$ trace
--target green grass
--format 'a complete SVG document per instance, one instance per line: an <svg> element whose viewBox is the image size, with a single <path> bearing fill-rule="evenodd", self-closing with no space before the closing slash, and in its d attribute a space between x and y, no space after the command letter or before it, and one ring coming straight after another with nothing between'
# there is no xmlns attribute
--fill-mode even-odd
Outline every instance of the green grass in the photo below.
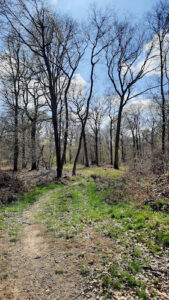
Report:
<svg viewBox="0 0 169 300"><path fill-rule="evenodd" d="M61 275L65 273L65 271L61 269L56 269L55 272L56 275Z"/></svg>
<svg viewBox="0 0 169 300"><path fill-rule="evenodd" d="M18 240L19 239L13 238L9 240L11 243L16 243Z"/></svg>
<svg viewBox="0 0 169 300"><path fill-rule="evenodd" d="M112 266L108 268L106 274L101 274L102 286L103 289L106 294L109 295L109 290L114 289L121 290L125 287L131 288L132 290L137 287L137 295L141 298L145 297L146 293L142 293L146 291L145 290L146 286L144 282L137 279L135 276L140 270L140 267L138 262L134 260L134 261L127 262L130 267L126 272L124 268L127 266L118 263L116 260L112 261Z"/></svg>
<svg viewBox="0 0 169 300"><path fill-rule="evenodd" d="M116 179L118 175L119 176L123 175L124 172L121 170L113 170L115 169L107 170L103 170L103 168L95 167L97 168L88 168L82 169L80 170L82 174L89 176L95 175L100 176L106 177L114 179Z"/></svg>
<svg viewBox="0 0 169 300"><path fill-rule="evenodd" d="M111 277L110 277L107 275L103 275L102 278L102 286L105 290L106 287L106 289L112 284L112 280Z"/></svg>
<svg viewBox="0 0 169 300"><path fill-rule="evenodd" d="M83 265L81 265L79 269L79 273L84 276L89 274L90 272L89 268L87 266Z"/></svg>
<svg viewBox="0 0 169 300"><path fill-rule="evenodd" d="M11 231L7 233L9 234L7 235L11 236L15 236L19 235L15 232Z"/></svg>
<svg viewBox="0 0 169 300"><path fill-rule="evenodd" d="M61 190L61 189L51 195L50 199L47 199L43 204L42 214L38 214L35 218L41 222L44 222L48 230L60 235L61 236L73 235L81 232L86 224L94 224L106 220L109 215L110 205L101 203L103 200L102 193L96 193L95 188L95 184L91 179L90 181L86 181L76 186L72 186Z"/></svg>
<svg viewBox="0 0 169 300"><path fill-rule="evenodd" d="M17 223L17 217L21 215L22 215L23 211L26 209L36 201L42 196L48 192L48 191L53 190L57 188L63 186L60 184L45 184L47 185L43 185L35 187L34 190L25 193L21 193L21 199L19 200L6 205L2 205L0 208L0 229L1 231L7 228L8 228L8 235L11 236L16 236L18 231L20 227L19 223ZM12 239L9 241L13 242Z"/></svg>
<svg viewBox="0 0 169 300"><path fill-rule="evenodd" d="M134 275L136 275L141 269L141 268L140 264L138 260L135 259L131 261L128 263L128 268L130 272Z"/></svg>
<svg viewBox="0 0 169 300"><path fill-rule="evenodd" d="M137 295L140 297L138 298L144 299L148 299L148 297L146 292L144 288L141 288L143 289L137 290Z"/></svg>
<svg viewBox="0 0 169 300"><path fill-rule="evenodd" d="M86 225L93 225L96 231L101 231L104 229L105 235L113 239L124 238L127 232L131 238L146 245L150 250L153 253L159 252L164 247L169 247L169 237L168 233L169 223L169 218L165 212L155 212L148 206L138 206L132 201L126 201L126 195L117 202L117 192L120 187L124 185L123 181L118 173L116 173L116 179L112 179L104 183L101 181L95 181L91 178L84 179L73 186L68 186L52 193L49 199L48 198L43 202L42 213L36 214L36 221L44 223L49 231L56 235L61 237L72 238L83 230ZM30 192L25 199L28 203L32 202L46 191L45 189ZM109 221L105 228L103 229L105 222ZM115 191L115 199L113 199L113 194ZM107 189L107 182L109 187Z"/></svg>
<svg viewBox="0 0 169 300"><path fill-rule="evenodd" d="M42 185L35 187L35 189L31 191L25 193L21 193L21 200L12 202L12 203L5 205L1 206L0 208L0 212L2 215L2 212L21 212L31 204L32 204L43 195L47 193L49 191L61 186L63 185L57 184L45 184L47 185ZM3 216L0 216L0 220L3 219L4 219Z"/></svg>
<svg viewBox="0 0 169 300"><path fill-rule="evenodd" d="M72 239L81 233L86 226L92 226L94 230L102 235L106 236L114 241L119 240L124 248L130 243L130 259L125 254L120 263L114 260L104 261L105 269L107 264L112 264L107 270L105 275L102 271L100 275L102 282L102 287L105 295L109 295L109 290L113 289L122 290L126 287L135 291L138 298L143 299L147 299L146 287L143 281L139 280L137 277L143 270L142 266L147 265L146 261L142 260L143 255L140 244L147 246L150 253L157 254L168 246L168 234L166 233L169 227L168 217L165 212L155 212L148 206L142 206L134 203L131 199L127 201L126 191L124 182L120 175L116 172L116 178L111 178L107 176L107 180L103 180L98 178L94 179L90 177L79 181L78 185L71 186L55 191L43 202L42 207L43 213L36 214L36 220L41 223L45 224L49 232L55 236L61 238ZM89 271L89 266L81 265L79 271L81 275L88 275Z"/></svg>
<svg viewBox="0 0 169 300"><path fill-rule="evenodd" d="M114 179L115 178L117 178L117 176L120 176L124 174L124 173L123 169L119 170L117 170L109 168L109 169L101 167L95 167L91 166L90 168L86 168L82 165L77 165L77 175L80 174L87 176L95 175L100 176L106 177ZM64 169L67 170L72 171L73 165L71 164L66 164L65 166L64 164Z"/></svg>
<svg viewBox="0 0 169 300"><path fill-rule="evenodd" d="M112 248L112 253L110 257L103 258L103 263L105 267L106 273L102 272L99 275L102 281L102 287L105 295L109 295L109 290L114 289L121 290L125 287L135 290L135 295L143 300L147 298L145 283L138 279L138 275L143 272L143 266L147 263L142 259L143 253L142 246L146 246L149 253L155 255L164 251L169 245L169 219L168 214L162 211L154 212L149 205L138 205L138 203L134 203L133 199L128 197L126 183L122 177L123 171L115 171L111 169L96 168L86 169L78 167L78 172L86 176L73 177L70 182L75 185L65 186L60 184L40 186L29 192L22 195L22 200L0 208L0 229L2 230L6 225L11 243L17 241L18 224L14 221L16 217L43 195L50 191L52 192L41 201L41 208L35 216L35 222L45 225L48 231L54 236L61 239L66 239L73 243L73 239L81 234L86 227L92 227L92 230L98 233L114 243L119 242L124 250L129 249L130 255L125 253L121 255L120 262L115 260L115 256ZM88 275L93 266L93 262L79 267L79 271L81 275ZM55 274L63 274L61 270L56 270ZM13 218L6 218L4 214L9 214ZM97 250L102 247L97 243ZM70 169L70 165L64 168ZM91 175L97 175L92 178Z"/></svg>

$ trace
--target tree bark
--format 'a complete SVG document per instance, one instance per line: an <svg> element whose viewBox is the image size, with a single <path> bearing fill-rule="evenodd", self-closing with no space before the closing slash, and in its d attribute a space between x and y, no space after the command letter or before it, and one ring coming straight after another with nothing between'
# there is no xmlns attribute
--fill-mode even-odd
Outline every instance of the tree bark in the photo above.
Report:
<svg viewBox="0 0 169 300"><path fill-rule="evenodd" d="M56 154L57 170L57 178L61 178L62 176L62 170L63 166L61 160L61 154L60 139L58 130L57 113L57 108L55 92L54 90L52 78L52 74L49 61L45 51L45 47L43 44L43 53L44 59L46 66L49 78L49 89L51 100L52 119L53 127L54 131L55 149ZM66 126L67 124L67 119L66 121ZM65 161L65 156L64 159Z"/></svg>
<svg viewBox="0 0 169 300"><path fill-rule="evenodd" d="M22 134L22 169L25 169L26 167L26 158L25 151L26 153L25 148L25 129L23 129Z"/></svg>
<svg viewBox="0 0 169 300"><path fill-rule="evenodd" d="M84 130L83 137L84 147L85 161L85 165L88 169L89 165L88 153L87 144L86 137L85 128Z"/></svg>
<svg viewBox="0 0 169 300"><path fill-rule="evenodd" d="M122 160L125 164L126 159L125 161L125 149L124 144L123 135L121 135L121 146L122 156Z"/></svg>
<svg viewBox="0 0 169 300"><path fill-rule="evenodd" d="M83 126L81 132L80 136L78 148L74 162L72 173L72 176L75 176L76 174L76 167L78 160L78 159L80 152L81 148L82 140L84 133L84 129Z"/></svg>
<svg viewBox="0 0 169 300"><path fill-rule="evenodd" d="M58 132L57 120L56 113L53 109L52 111L52 117L54 132L55 148L56 155L57 169L57 178L61 178L62 176L62 168L61 161L60 144Z"/></svg>
<svg viewBox="0 0 169 300"><path fill-rule="evenodd" d="M96 128L95 135L95 160L97 167L99 163L98 154L98 131Z"/></svg>
<svg viewBox="0 0 169 300"><path fill-rule="evenodd" d="M91 62L92 68L91 66L90 82L91 80L90 89L89 95L87 100L86 115L83 121L82 122L82 128L79 142L79 146L77 152L74 162L73 170L72 171L72 175L75 176L76 174L76 166L78 159L80 153L82 140L84 133L86 124L88 117L90 102L92 96L94 81L93 82L94 68L96 63L93 62L94 53L95 45L92 51Z"/></svg>
<svg viewBox="0 0 169 300"><path fill-rule="evenodd" d="M133 146L133 159L135 163L136 155L136 143L134 131L135 130L131 130L132 132Z"/></svg>
<svg viewBox="0 0 169 300"><path fill-rule="evenodd" d="M70 142L69 153L69 161L70 165L72 161L72 153L71 148L72 144Z"/></svg>
<svg viewBox="0 0 169 300"><path fill-rule="evenodd" d="M165 102L164 87L164 67L163 56L162 41L160 41L160 64L161 80L160 84L161 86L161 91L162 103L161 107L162 115L162 154L165 154L165 139L166 127L166 123L165 108L165 104L166 100Z"/></svg>
<svg viewBox="0 0 169 300"><path fill-rule="evenodd" d="M31 123L31 149L32 163L31 170L36 170L37 168L37 164L36 149L36 122L33 120Z"/></svg>
<svg viewBox="0 0 169 300"><path fill-rule="evenodd" d="M115 152L114 167L115 169L119 169L119 152L118 154L119 149L120 133L121 127L122 111L123 105L122 107L123 99L121 99L121 102L118 115L117 126L116 132L115 147Z"/></svg>
<svg viewBox="0 0 169 300"><path fill-rule="evenodd" d="M14 162L13 169L14 171L18 171L18 160L19 152L18 137L18 106L16 102L15 109L14 124L14 160L13 164Z"/></svg>
<svg viewBox="0 0 169 300"><path fill-rule="evenodd" d="M113 124L113 120L111 118L110 125L110 165L113 165L113 144L112 146L113 140L113 129L112 128Z"/></svg>

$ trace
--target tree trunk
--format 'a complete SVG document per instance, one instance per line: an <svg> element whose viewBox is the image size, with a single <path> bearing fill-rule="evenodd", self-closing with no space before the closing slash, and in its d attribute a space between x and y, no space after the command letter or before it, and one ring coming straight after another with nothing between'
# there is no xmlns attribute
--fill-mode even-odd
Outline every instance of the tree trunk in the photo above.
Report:
<svg viewBox="0 0 169 300"><path fill-rule="evenodd" d="M65 117L66 119L65 124L66 122L64 136L63 151L61 159L61 177L62 175L63 165L64 165L66 158L67 143L68 137L69 120L69 113L68 108L67 97L65 94L65 100L64 98L65 106ZM61 152L61 145L60 147L60 154ZM68 91L68 86L67 89Z"/></svg>
<svg viewBox="0 0 169 300"><path fill-rule="evenodd" d="M85 161L85 165L88 169L89 165L88 152L87 145L86 136L85 129L83 135L84 147Z"/></svg>
<svg viewBox="0 0 169 300"><path fill-rule="evenodd" d="M81 148L82 140L84 133L84 129L82 126L82 130L80 136L78 148L74 162L72 173L72 176L75 176L76 174L76 167L78 160Z"/></svg>
<svg viewBox="0 0 169 300"><path fill-rule="evenodd" d="M113 144L112 146L113 140L113 128L112 130L113 122L111 118L110 125L110 165L113 165Z"/></svg>
<svg viewBox="0 0 169 300"><path fill-rule="evenodd" d="M166 130L165 121L165 103L163 100L162 107L162 153L165 154L165 134Z"/></svg>
<svg viewBox="0 0 169 300"><path fill-rule="evenodd" d="M136 140L136 144L137 156L139 152L139 144L138 131L136 126L136 136L135 134Z"/></svg>
<svg viewBox="0 0 169 300"><path fill-rule="evenodd" d="M95 135L95 160L97 167L99 165L98 152L98 131L96 128Z"/></svg>
<svg viewBox="0 0 169 300"><path fill-rule="evenodd" d="M57 113L57 108L55 91L53 85L52 74L49 61L45 51L45 47L43 44L43 53L44 59L48 74L49 78L49 90L51 98L52 119L52 120L54 132L55 148L57 167L57 178L61 178L62 177L62 173L63 165L61 159L61 148L59 134L58 130ZM66 118L66 127L67 125L67 116ZM64 144L64 151L65 149L65 142ZM65 160L65 157L63 157L63 160ZM67 113L67 108L66 110L66 115Z"/></svg>
<svg viewBox="0 0 169 300"><path fill-rule="evenodd" d="M62 176L62 171L61 156L60 150L59 139L57 129L58 128L54 127L55 143L56 154L57 168L57 178L61 178Z"/></svg>
<svg viewBox="0 0 169 300"><path fill-rule="evenodd" d="M62 176L63 168L64 162L65 164L66 154L67 145L68 129L68 112L66 112L66 127L64 135L63 153L61 157L61 145L60 138L58 130L58 124L57 117L56 106L54 102L55 101L51 101L54 103L52 107L52 120L54 132L55 148L56 155L57 169L57 178L61 178Z"/></svg>
<svg viewBox="0 0 169 300"><path fill-rule="evenodd" d="M73 168L72 173L73 176L76 175L76 166L80 152L81 148L82 139L84 134L86 123L88 118L88 114L89 110L90 102L92 96L93 88L93 82L94 84L93 80L94 70L95 65L91 59L92 65L90 77L91 82L89 95L88 98L87 102L86 115L84 120L83 121L84 123L82 124L82 128L80 137L78 150L76 155Z"/></svg>
<svg viewBox="0 0 169 300"><path fill-rule="evenodd" d="M25 148L25 130L23 127L22 132L22 169L25 169L26 167L26 158L25 151L26 153Z"/></svg>
<svg viewBox="0 0 169 300"><path fill-rule="evenodd" d="M136 157L136 141L135 137L134 130L132 130L132 134L133 144L133 159L135 163Z"/></svg>
<svg viewBox="0 0 169 300"><path fill-rule="evenodd" d="M166 100L165 102L164 87L164 72L163 74L164 70L163 53L162 45L162 41L160 41L160 60L161 82L160 81L161 89L162 105L161 104L162 120L162 154L165 154L165 141L166 125L165 108L165 104Z"/></svg>
<svg viewBox="0 0 169 300"><path fill-rule="evenodd" d="M103 154L102 147L101 136L99 136L99 142L100 140L99 145L99 155L100 153L99 158L100 164L103 160Z"/></svg>
<svg viewBox="0 0 169 300"><path fill-rule="evenodd" d="M151 150L153 153L154 149L154 127L153 125L151 132Z"/></svg>
<svg viewBox="0 0 169 300"><path fill-rule="evenodd" d="M31 151L32 161L32 165L31 170L35 170L37 169L36 152L36 121L33 120L31 123Z"/></svg>
<svg viewBox="0 0 169 300"><path fill-rule="evenodd" d="M121 135L121 146L122 156L122 160L125 164L125 151L124 144L123 135Z"/></svg>
<svg viewBox="0 0 169 300"><path fill-rule="evenodd" d="M14 160L13 164L14 162L13 169L14 171L18 171L18 160L19 152L18 137L18 106L16 102L15 109L14 124Z"/></svg>
<svg viewBox="0 0 169 300"><path fill-rule="evenodd" d="M71 145L70 143L69 152L69 161L70 165L72 161L72 154L71 149Z"/></svg>
<svg viewBox="0 0 169 300"><path fill-rule="evenodd" d="M119 169L119 152L118 154L119 149L120 133L121 127L122 111L122 106L123 100L121 100L121 102L118 115L117 125L116 132L115 147L115 152L114 167L115 169Z"/></svg>
<svg viewBox="0 0 169 300"><path fill-rule="evenodd" d="M168 129L167 127L168 131L168 135L167 133L168 141L168 155L169 153L169 118L168 120L168 124L167 122ZM169 115L169 114L168 113L168 115ZM169 155L168 156L169 158Z"/></svg>
<svg viewBox="0 0 169 300"><path fill-rule="evenodd" d="M60 141L59 139L58 128L57 117L55 104L52 108L52 118L54 133L55 149L56 156L57 170L57 178L61 178L62 176L62 171L61 156Z"/></svg>

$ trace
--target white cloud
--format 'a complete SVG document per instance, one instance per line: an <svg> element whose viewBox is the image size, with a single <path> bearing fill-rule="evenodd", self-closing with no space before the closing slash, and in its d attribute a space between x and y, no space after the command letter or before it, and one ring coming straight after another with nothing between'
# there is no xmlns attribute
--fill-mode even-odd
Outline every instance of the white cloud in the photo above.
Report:
<svg viewBox="0 0 169 300"><path fill-rule="evenodd" d="M78 72L77 74L75 74L71 83L69 90L69 98L71 99L75 98L73 99L78 99L79 97L79 99L84 97L85 91L86 82Z"/></svg>
<svg viewBox="0 0 169 300"><path fill-rule="evenodd" d="M58 4L58 0L51 0L51 4L53 5L57 5Z"/></svg>
<svg viewBox="0 0 169 300"><path fill-rule="evenodd" d="M152 104L152 100L150 99L143 98L139 98L137 99L127 103L125 107L124 106L124 111L126 108L127 112L130 108L141 109L147 110Z"/></svg>
<svg viewBox="0 0 169 300"><path fill-rule="evenodd" d="M74 75L74 81L77 83L75 84L82 86L80 87L84 87L86 84L86 82L83 78L79 73L78 73Z"/></svg>
<svg viewBox="0 0 169 300"><path fill-rule="evenodd" d="M153 40L148 43L144 45L143 57L145 57L146 53L150 50L153 42L153 48L147 64L144 71L147 72L146 76L159 75L160 75L160 53L159 38L157 34L156 34L153 39ZM162 45L163 51L166 55L168 62L169 56L168 48L169 44L169 34L166 34L163 41ZM135 67L135 72L138 72L141 68L144 62L144 60L141 60ZM167 65L167 69L169 68Z"/></svg>

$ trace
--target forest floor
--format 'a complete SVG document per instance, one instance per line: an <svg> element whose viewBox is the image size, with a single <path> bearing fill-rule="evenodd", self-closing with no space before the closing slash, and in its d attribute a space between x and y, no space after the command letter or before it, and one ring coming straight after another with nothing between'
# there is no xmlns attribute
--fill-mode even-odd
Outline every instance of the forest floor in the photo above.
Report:
<svg viewBox="0 0 169 300"><path fill-rule="evenodd" d="M68 177L70 166L67 166L65 179L54 184L42 184L28 192L22 193L19 200L0 207L0 299L38 300L70 300L77 299L82 300L86 299L95 300L109 299L120 300L151 299L165 300L169 299L169 219L168 212L169 174L152 178L148 177L140 177L121 171L115 171L111 168L94 168L88 169L78 168L78 177Z"/></svg>

